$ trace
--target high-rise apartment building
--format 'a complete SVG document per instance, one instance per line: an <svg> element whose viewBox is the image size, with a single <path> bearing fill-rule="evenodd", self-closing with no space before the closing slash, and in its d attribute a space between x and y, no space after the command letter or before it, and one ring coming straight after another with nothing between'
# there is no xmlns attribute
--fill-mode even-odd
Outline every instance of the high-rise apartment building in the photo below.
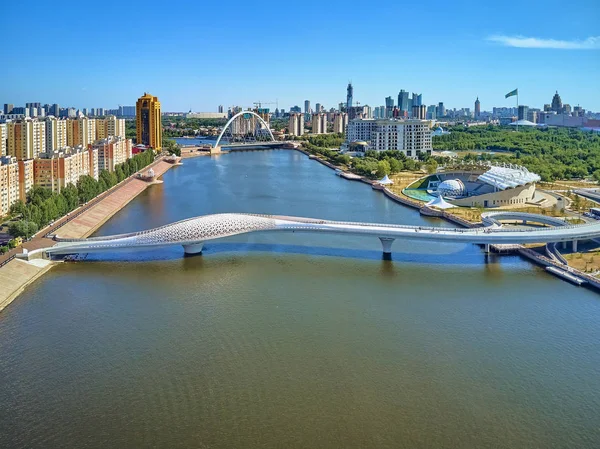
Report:
<svg viewBox="0 0 600 449"><path fill-rule="evenodd" d="M480 116L481 115L480 102L478 98L477 96L477 98L474 105L474 111L475 117L477 120Z"/></svg>
<svg viewBox="0 0 600 449"><path fill-rule="evenodd" d="M412 110L412 118L417 119L419 119L423 120L427 118L427 107L424 105L413 105Z"/></svg>
<svg viewBox="0 0 600 449"><path fill-rule="evenodd" d="M14 105L12 104L4 104L4 109L3 107L4 114L9 114L13 113Z"/></svg>
<svg viewBox="0 0 600 449"><path fill-rule="evenodd" d="M290 113L289 117L288 132L291 136L300 136L304 134L304 118L303 114L295 112L297 113Z"/></svg>
<svg viewBox="0 0 600 449"><path fill-rule="evenodd" d="M46 142L46 152L52 152L67 147L67 120L58 118L54 116L49 116L45 118L45 124L46 128L45 132Z"/></svg>
<svg viewBox="0 0 600 449"><path fill-rule="evenodd" d="M66 121L67 131L67 146L72 147L82 146L86 148L96 140L96 120L88 117L81 117L76 119L70 119Z"/></svg>
<svg viewBox="0 0 600 449"><path fill-rule="evenodd" d="M162 135L161 112L161 107L158 98L147 93L143 93L145 94L136 101L136 126L137 144L142 144L150 147L156 150L162 149Z"/></svg>
<svg viewBox="0 0 600 449"><path fill-rule="evenodd" d="M63 188L69 184L75 185L81 176L87 175L97 179L99 174L98 167L98 150L94 149L87 149L82 146L75 148L66 148L56 152L49 152L41 155L41 157L33 161L34 182L36 186L41 186L49 189L56 193L60 193Z"/></svg>
<svg viewBox="0 0 600 449"><path fill-rule="evenodd" d="M19 200L19 189L18 164L15 157L5 156L0 157L0 217L9 214L10 206Z"/></svg>
<svg viewBox="0 0 600 449"><path fill-rule="evenodd" d="M327 118L326 114L322 113L316 113L312 115L312 134L327 134Z"/></svg>
<svg viewBox="0 0 600 449"><path fill-rule="evenodd" d="M108 137L120 137L125 138L126 134L125 127L125 119L120 119L113 115L105 117L104 119L96 119L96 133L95 140L104 139Z"/></svg>
<svg viewBox="0 0 600 449"><path fill-rule="evenodd" d="M378 151L397 150L402 152L408 157L417 158L419 153L431 154L432 150L431 137L431 133L428 121L411 119L407 120L381 119L377 120L353 120L349 122L347 129L347 142L360 141L364 141L369 144L369 148Z"/></svg>
<svg viewBox="0 0 600 449"><path fill-rule="evenodd" d="M30 159L28 160L24 160L18 161L19 187L19 199L24 202L26 202L28 192L33 188L34 184L34 159Z"/></svg>
<svg viewBox="0 0 600 449"><path fill-rule="evenodd" d="M4 123L0 123L0 157L8 155L7 154L7 146L8 142L7 125Z"/></svg>
<svg viewBox="0 0 600 449"><path fill-rule="evenodd" d="M21 160L34 159L41 153L46 152L45 122L29 118L7 123L7 154Z"/></svg>
<svg viewBox="0 0 600 449"><path fill-rule="evenodd" d="M132 157L132 143L131 139L126 139L122 137L110 137L98 141L91 147L97 151L98 157L98 167L99 171L104 170L111 172L115 170L116 165L122 164L123 162Z"/></svg>
<svg viewBox="0 0 600 449"><path fill-rule="evenodd" d="M333 132L338 134L346 132L346 128L348 124L348 114L343 112L339 112L341 113L337 113L334 115L333 126Z"/></svg>

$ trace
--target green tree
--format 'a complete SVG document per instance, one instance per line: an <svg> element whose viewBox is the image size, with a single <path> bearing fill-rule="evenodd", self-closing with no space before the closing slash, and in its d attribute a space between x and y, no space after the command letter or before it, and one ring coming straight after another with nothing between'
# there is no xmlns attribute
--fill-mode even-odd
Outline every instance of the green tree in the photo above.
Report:
<svg viewBox="0 0 600 449"><path fill-rule="evenodd" d="M380 178L381 178L389 174L390 174L391 169L390 164L387 160L382 160L377 163L377 167L376 176Z"/></svg>
<svg viewBox="0 0 600 449"><path fill-rule="evenodd" d="M38 231L38 227L36 223L28 221L23 220L19 220L10 224L8 230L9 234L13 237L23 237L28 238L34 234Z"/></svg>

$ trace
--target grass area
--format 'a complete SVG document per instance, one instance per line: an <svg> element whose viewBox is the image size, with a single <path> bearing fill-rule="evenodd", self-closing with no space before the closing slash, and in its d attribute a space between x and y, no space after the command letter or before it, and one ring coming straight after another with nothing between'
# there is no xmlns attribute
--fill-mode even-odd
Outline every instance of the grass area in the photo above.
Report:
<svg viewBox="0 0 600 449"><path fill-rule="evenodd" d="M598 187L598 183L590 181L578 181L558 180L560 181L546 182L542 182L538 183L538 187L549 190L563 190L568 189L589 188L593 188Z"/></svg>
<svg viewBox="0 0 600 449"><path fill-rule="evenodd" d="M596 272L600 270L600 249L596 249L591 251L581 252L563 255L567 261L570 266L579 270L583 272L590 273Z"/></svg>
<svg viewBox="0 0 600 449"><path fill-rule="evenodd" d="M419 171L415 172L411 171L402 171L402 172L395 174L389 176L394 183L389 189L396 194L410 199L416 201L415 199L407 197L402 192L403 189L407 187L415 181L420 178L426 175L426 173Z"/></svg>

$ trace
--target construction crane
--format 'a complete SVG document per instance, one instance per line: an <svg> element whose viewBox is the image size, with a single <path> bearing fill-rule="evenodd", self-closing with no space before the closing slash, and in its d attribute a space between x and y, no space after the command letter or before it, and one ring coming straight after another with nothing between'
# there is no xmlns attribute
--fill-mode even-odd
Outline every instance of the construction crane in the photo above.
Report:
<svg viewBox="0 0 600 449"><path fill-rule="evenodd" d="M252 103L254 104L255 108L262 108L262 105L276 105L277 110L278 108L278 100L275 101L277 102L261 102L260 100L257 102Z"/></svg>

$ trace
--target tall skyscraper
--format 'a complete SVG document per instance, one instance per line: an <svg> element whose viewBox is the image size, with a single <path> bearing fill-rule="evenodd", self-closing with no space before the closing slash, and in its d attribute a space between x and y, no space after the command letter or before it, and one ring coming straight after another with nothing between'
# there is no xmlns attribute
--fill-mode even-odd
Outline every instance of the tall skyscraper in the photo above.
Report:
<svg viewBox="0 0 600 449"><path fill-rule="evenodd" d="M145 94L136 101L136 129L137 143L147 145L154 149L158 150L162 148L162 136L161 113L160 103L157 97L144 93Z"/></svg>
<svg viewBox="0 0 600 449"><path fill-rule="evenodd" d="M518 120L527 120L528 118L528 106L523 105L519 105L518 108Z"/></svg>
<svg viewBox="0 0 600 449"><path fill-rule="evenodd" d="M477 119L479 118L481 113L480 108L480 102L478 98L477 96L477 98L474 105L474 110L475 118Z"/></svg>
<svg viewBox="0 0 600 449"><path fill-rule="evenodd" d="M12 113L14 106L13 104L4 104L4 114L8 114Z"/></svg>
<svg viewBox="0 0 600 449"><path fill-rule="evenodd" d="M352 82L349 82L347 88L347 94L346 111L349 112L352 107L353 101L353 87L351 83Z"/></svg>
<svg viewBox="0 0 600 449"><path fill-rule="evenodd" d="M444 117L446 114L446 110L444 106L443 102L439 102L437 110L437 117Z"/></svg>
<svg viewBox="0 0 600 449"><path fill-rule="evenodd" d="M422 104L422 94L418 94L414 93L412 95L412 106L421 106Z"/></svg>
<svg viewBox="0 0 600 449"><path fill-rule="evenodd" d="M309 114L310 112L310 102L309 100L305 100L304 103L304 112L305 114Z"/></svg>
<svg viewBox="0 0 600 449"><path fill-rule="evenodd" d="M317 114L322 112L322 107L320 103L316 103L315 108L315 113L317 113Z"/></svg>
<svg viewBox="0 0 600 449"><path fill-rule="evenodd" d="M552 99L551 106L551 110L557 113L557 114L562 113L563 107L562 101L560 96L557 91L556 92Z"/></svg>
<svg viewBox="0 0 600 449"><path fill-rule="evenodd" d="M394 99L390 96L385 98L386 117L392 117L392 112L394 108Z"/></svg>
<svg viewBox="0 0 600 449"><path fill-rule="evenodd" d="M224 113L224 109L223 105L219 105L218 108L218 113Z"/></svg>
<svg viewBox="0 0 600 449"><path fill-rule="evenodd" d="M401 89L398 95L398 106L399 110L405 112L409 111L409 93Z"/></svg>

